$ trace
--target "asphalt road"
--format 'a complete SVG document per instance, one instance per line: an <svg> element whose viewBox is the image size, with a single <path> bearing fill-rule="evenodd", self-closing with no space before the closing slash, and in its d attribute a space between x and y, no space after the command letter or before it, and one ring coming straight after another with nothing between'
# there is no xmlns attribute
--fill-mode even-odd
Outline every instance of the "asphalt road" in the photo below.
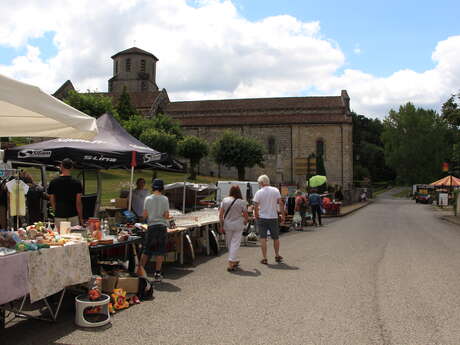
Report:
<svg viewBox="0 0 460 345"><path fill-rule="evenodd" d="M169 269L167 276L156 292L156 299L133 307L115 315L111 327L100 330L80 330L73 326L71 305L67 307L57 325L33 321L24 321L6 329L0 336L0 344L202 344L307 344L324 345L395 344L399 345L460 344L460 227L440 220L440 214L430 206L417 204L413 201L392 198L388 192L372 204L346 217L326 220L326 225L315 232L292 232L281 236L281 253L286 259L284 264L274 264L274 255L271 248L268 266L261 265L259 248L242 247L240 254L243 271L233 274L226 271L226 256L213 257L195 267Z"/></svg>

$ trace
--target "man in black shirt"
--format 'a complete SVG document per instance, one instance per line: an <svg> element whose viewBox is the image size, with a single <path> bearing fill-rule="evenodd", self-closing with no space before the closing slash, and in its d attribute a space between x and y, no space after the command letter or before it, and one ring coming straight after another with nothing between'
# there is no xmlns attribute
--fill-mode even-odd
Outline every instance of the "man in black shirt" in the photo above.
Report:
<svg viewBox="0 0 460 345"><path fill-rule="evenodd" d="M51 205L55 212L55 225L58 226L61 221L69 221L73 227L75 225L83 224L82 213L82 201L81 203L82 186L80 182L71 176L71 171L73 167L73 163L71 159L67 158L61 162L60 170L61 168L61 175L50 182L48 189Z"/></svg>

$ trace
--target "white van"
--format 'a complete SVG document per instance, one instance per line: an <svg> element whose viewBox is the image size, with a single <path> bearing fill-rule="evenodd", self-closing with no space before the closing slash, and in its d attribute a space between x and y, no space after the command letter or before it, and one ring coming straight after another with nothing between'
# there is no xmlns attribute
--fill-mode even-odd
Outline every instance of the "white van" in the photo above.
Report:
<svg viewBox="0 0 460 345"><path fill-rule="evenodd" d="M258 183L254 181L217 181L217 187L216 200L219 204L224 198L228 196L231 186L235 185L239 186L242 193L243 199L249 202L251 202L254 195L260 188Z"/></svg>

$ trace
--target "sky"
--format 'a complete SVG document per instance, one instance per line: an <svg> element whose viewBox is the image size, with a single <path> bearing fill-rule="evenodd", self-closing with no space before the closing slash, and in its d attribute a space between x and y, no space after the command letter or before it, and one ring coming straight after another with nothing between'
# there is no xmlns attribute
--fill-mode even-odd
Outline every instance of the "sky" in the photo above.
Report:
<svg viewBox="0 0 460 345"><path fill-rule="evenodd" d="M348 1L324 0L101 0L96 2L88 0L3 0L0 18L0 74L35 85L50 93L55 91L68 79L80 91L107 91L107 80L112 77L112 54L134 46L152 52L159 60L157 64L157 85L166 89L171 101L211 99L310 96L337 96L346 88L351 99L351 110L369 117L383 119L390 111L409 101L422 108L439 110L450 95L460 93L460 1L446 0L431 1L425 0Z"/></svg>

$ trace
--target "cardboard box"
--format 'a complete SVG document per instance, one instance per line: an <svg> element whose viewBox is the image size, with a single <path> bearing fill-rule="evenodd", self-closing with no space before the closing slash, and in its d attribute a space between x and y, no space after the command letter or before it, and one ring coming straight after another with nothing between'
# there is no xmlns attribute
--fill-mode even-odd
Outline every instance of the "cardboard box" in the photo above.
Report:
<svg viewBox="0 0 460 345"><path fill-rule="evenodd" d="M118 208L127 209L128 207L128 198L117 198L115 203L115 207Z"/></svg>
<svg viewBox="0 0 460 345"><path fill-rule="evenodd" d="M138 293L139 282L139 278L135 277L119 277L117 281L116 288L120 288L124 289L127 293L131 293L136 294Z"/></svg>
<svg viewBox="0 0 460 345"><path fill-rule="evenodd" d="M104 276L102 279L102 292L110 294L116 286L118 278L119 277L113 276Z"/></svg>

